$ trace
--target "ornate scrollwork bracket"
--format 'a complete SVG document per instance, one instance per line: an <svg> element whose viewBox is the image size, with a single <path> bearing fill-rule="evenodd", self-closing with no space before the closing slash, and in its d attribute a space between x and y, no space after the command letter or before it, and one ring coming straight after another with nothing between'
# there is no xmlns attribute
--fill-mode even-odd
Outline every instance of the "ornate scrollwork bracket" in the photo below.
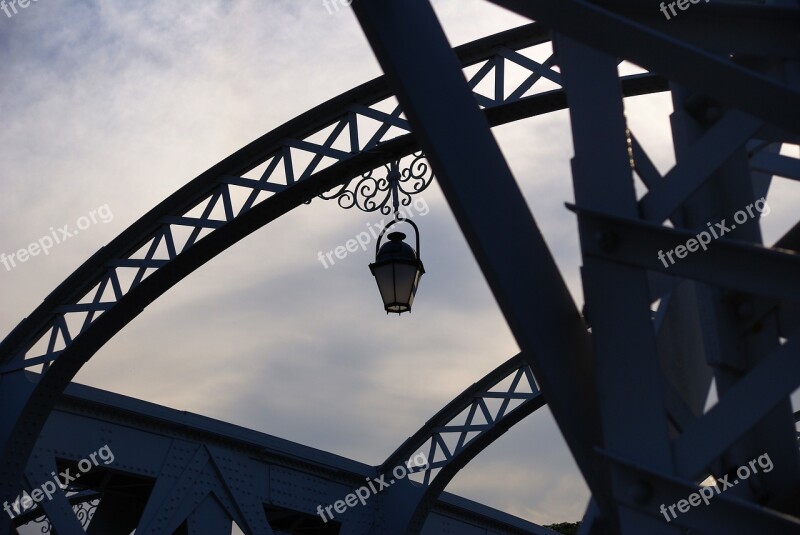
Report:
<svg viewBox="0 0 800 535"><path fill-rule="evenodd" d="M411 202L412 195L424 191L430 184L434 177L433 173L427 160L420 151L411 156L412 160L401 168L402 160L392 162L350 180L342 186L320 195L321 199L330 200L335 199L342 208L349 209L355 207L365 212L373 212L378 210L385 215L393 213L397 214L401 206L408 206Z"/></svg>

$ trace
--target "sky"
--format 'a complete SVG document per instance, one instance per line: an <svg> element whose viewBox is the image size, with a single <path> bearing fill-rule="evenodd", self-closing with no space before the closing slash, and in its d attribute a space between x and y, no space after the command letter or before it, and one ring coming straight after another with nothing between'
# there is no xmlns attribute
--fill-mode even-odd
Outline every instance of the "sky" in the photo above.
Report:
<svg viewBox="0 0 800 535"><path fill-rule="evenodd" d="M187 1L38 0L9 18L0 11L0 243L0 252L11 253L66 225L86 227L42 256L31 257L10 270L0 265L0 331L7 333L83 261L179 187L247 143L318 104L382 73L350 9L326 10L321 1L273 0ZM77 376L77 382L223 420L371 464L378 464L451 399L519 350L436 183L419 196L430 210L418 216L426 270L411 315L386 317L369 270L370 252L359 251L327 268L317 259L384 217L338 207L335 202L317 199L270 224L218 256L161 297L99 351ZM517 425L468 465L446 490L541 524L581 519L589 494L546 407ZM563 111L497 128L493 131L578 305L582 304L576 222L563 203L573 201L570 179L571 140L567 113ZM453 46L528 22L482 0L440 0L432 2ZM628 99L626 106L629 124L663 173L674 162L668 125L671 103L664 94ZM776 211L766 234L776 237L791 223ZM798 200L794 191L775 198L778 203Z"/></svg>

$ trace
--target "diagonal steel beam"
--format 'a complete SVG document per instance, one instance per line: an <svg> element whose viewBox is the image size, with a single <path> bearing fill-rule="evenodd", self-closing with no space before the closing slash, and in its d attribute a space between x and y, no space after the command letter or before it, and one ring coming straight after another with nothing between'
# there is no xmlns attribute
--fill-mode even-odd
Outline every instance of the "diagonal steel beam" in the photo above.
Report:
<svg viewBox="0 0 800 535"><path fill-rule="evenodd" d="M376 0L353 3L354 11L430 162L451 208L523 353L529 356L531 366L559 426L590 488L599 499L607 495L605 476L599 464L595 462L593 448L601 443L589 335L554 261L484 117L480 112L429 2L425 0Z"/></svg>
<svg viewBox="0 0 800 535"><path fill-rule="evenodd" d="M710 464L737 440L755 425L776 405L790 396L800 384L800 334L794 334L788 341L759 363L742 379L727 392L725 397L704 416L690 425L674 443L677 472L687 478L694 477L706 470Z"/></svg>
<svg viewBox="0 0 800 535"><path fill-rule="evenodd" d="M737 64L722 56L711 53L584 0L488 0L518 14L540 22L563 34L597 49L631 61L698 91L714 96L722 103L742 110L793 132L800 132L800 93L783 84ZM653 3L653 9L657 9L657 4ZM692 9L703 9L699 5Z"/></svg>
<svg viewBox="0 0 800 535"><path fill-rule="evenodd" d="M652 327L649 286L646 272L584 255L581 271L586 307L592 330L598 397L602 421L605 448L634 462L640 462L666 473L673 473L672 457L669 445L667 411L664 406L655 333ZM555 34L554 41L567 95L575 157L571 160L575 201L582 206L627 217L636 217L638 212L627 140L622 94L617 75L617 59L560 34ZM617 506L613 512L603 508L604 516L617 518L619 532L655 535L675 535L677 531L661 522ZM581 248L585 252L587 242L596 243L597 234L581 225L579 229ZM612 468L610 476L614 493L625 492L626 487Z"/></svg>
<svg viewBox="0 0 800 535"><path fill-rule="evenodd" d="M679 162L665 175L663 180L655 184L639 202L642 218L658 223L662 223L678 210L694 192L698 190L722 165L754 135L763 123L748 115L731 109L720 120L707 134L688 150L684 158Z"/></svg>

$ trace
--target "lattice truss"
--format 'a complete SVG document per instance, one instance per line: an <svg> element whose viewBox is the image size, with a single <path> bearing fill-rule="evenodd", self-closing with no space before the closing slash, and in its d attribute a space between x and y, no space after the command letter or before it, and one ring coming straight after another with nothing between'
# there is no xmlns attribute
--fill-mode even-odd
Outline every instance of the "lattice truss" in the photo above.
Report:
<svg viewBox="0 0 800 535"><path fill-rule="evenodd" d="M10 356L6 355L2 373L26 368L35 371L46 371L49 365L105 312L111 309L122 297L148 277L191 248L199 241L273 195L331 166L349 159L359 153L378 150L381 144L410 132L410 128L394 97L390 96L374 103L352 102L346 105L338 117L304 136L284 138L280 147L242 174L220 174L205 194L179 212L163 216L142 241L106 263L92 286L76 300L61 303L53 308L51 320L37 335L29 339ZM487 109L560 89L560 74L554 64L551 44L546 41L517 51L499 46L491 57L466 66L465 74L480 106Z"/></svg>
<svg viewBox="0 0 800 535"><path fill-rule="evenodd" d="M239 176L221 174L210 191L182 213L164 216L159 227L153 229L145 242L106 264L104 273L80 300L55 306L50 324L3 368L2 373L23 368L42 371L99 317L134 287L206 236L273 195L318 172L361 152L375 150L380 144L410 132L410 128L394 96L373 104L351 103L335 121L303 138L285 138L281 147L260 164ZM641 201L644 219L661 222L678 207L685 194L707 179L741 143L750 142L752 171L800 180L800 161L768 141L750 138L762 123L735 111L729 111L692 150L692 156L662 176L633 133L629 131L629 149L636 173L647 190ZM490 59L466 67L465 73L480 107L490 108L558 90L562 81L548 42L521 50L499 47ZM338 189L337 193L348 189L349 183Z"/></svg>
<svg viewBox="0 0 800 535"><path fill-rule="evenodd" d="M529 365L518 355L489 376L457 399L432 420L436 424L411 438L380 467L386 475L399 465L408 466L411 479L426 486L430 485L443 468L473 445L477 438L491 431L502 421L517 411L531 411L541 406L541 394ZM424 454L427 464L422 466L418 464L418 453ZM529 407L534 400L540 402L536 407Z"/></svg>

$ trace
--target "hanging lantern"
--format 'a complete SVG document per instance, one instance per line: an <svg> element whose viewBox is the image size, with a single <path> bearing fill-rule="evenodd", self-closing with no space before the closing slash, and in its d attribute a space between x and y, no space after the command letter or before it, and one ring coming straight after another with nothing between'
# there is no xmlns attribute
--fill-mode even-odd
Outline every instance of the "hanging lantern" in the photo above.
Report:
<svg viewBox="0 0 800 535"><path fill-rule="evenodd" d="M387 313L397 313L410 312L419 281L425 270L418 254L419 246L419 231L417 227L412 221L398 218L391 222L383 231L379 237L376 246L376 261L368 266L375 278ZM385 232L393 225L403 220L413 226L416 234L417 251L403 240L407 237L403 232L392 232L388 234L388 241L381 246L381 240Z"/></svg>

